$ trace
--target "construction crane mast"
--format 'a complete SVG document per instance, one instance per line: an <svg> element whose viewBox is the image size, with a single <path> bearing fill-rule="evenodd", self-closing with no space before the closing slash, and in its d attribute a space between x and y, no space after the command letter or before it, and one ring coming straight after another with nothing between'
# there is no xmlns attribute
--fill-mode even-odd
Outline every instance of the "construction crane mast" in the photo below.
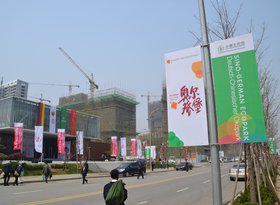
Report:
<svg viewBox="0 0 280 205"><path fill-rule="evenodd" d="M97 89L98 89L98 85L94 82L93 75L91 72L91 77L88 76L84 71L70 56L61 48L58 49L63 53L63 54L75 67L79 69L79 70L88 80L90 84L90 98L93 98L94 90Z"/></svg>
<svg viewBox="0 0 280 205"><path fill-rule="evenodd" d="M34 85L39 85L54 86L68 86L69 94L70 97L72 94L72 87L77 87L78 88L81 86L77 85L73 85L71 82L71 80L68 85L64 84L59 84L45 83L28 83Z"/></svg>
<svg viewBox="0 0 280 205"><path fill-rule="evenodd" d="M51 103L51 101L47 99L44 99L42 93L40 98L31 96L27 96L30 98L37 99L41 101L39 102L44 102L45 101L49 103Z"/></svg>

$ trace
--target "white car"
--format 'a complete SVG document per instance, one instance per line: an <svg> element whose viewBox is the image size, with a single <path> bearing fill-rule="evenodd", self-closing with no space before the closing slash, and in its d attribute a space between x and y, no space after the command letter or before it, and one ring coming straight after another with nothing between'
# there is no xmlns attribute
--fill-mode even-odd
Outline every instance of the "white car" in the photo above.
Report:
<svg viewBox="0 0 280 205"><path fill-rule="evenodd" d="M234 181L236 179L237 173L238 164L234 164L229 170L229 176L231 181ZM238 180L240 179L244 179L245 181L245 163L240 163L238 176ZM248 171L248 168L247 169Z"/></svg>

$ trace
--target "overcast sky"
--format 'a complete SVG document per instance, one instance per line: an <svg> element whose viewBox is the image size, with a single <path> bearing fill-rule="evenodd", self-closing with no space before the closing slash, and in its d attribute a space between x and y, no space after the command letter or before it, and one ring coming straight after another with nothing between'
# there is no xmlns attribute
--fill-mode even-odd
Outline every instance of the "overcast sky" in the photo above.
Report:
<svg viewBox="0 0 280 205"><path fill-rule="evenodd" d="M141 132L147 129L147 99L140 96L149 92L151 95L160 96L162 89L162 83L165 77L164 54L179 49L193 47L196 41L190 31L200 36L200 26L196 18L198 14L198 0L143 0L139 1L125 0L85 0L81 1L65 0L58 0L39 1L35 0L17 1L11 0L7 1L1 0L0 5L0 77L4 78L4 83L14 80L19 79L29 82L34 82L60 84L69 84L69 81L80 86L80 88L73 88L73 93L88 92L89 88L88 81L62 54L57 48L62 47L89 75L93 73L94 78L100 89L115 87L125 90L135 95L138 102L137 109L137 131ZM279 1L243 0L226 1L233 12L243 1L243 6L240 17L237 35L246 34L252 18L255 29L253 36L258 37L261 23L266 23L267 29L266 44L268 48L265 59L275 77L279 79L280 73L278 69L279 61L279 38L279 11L280 5ZM59 97L68 95L68 87L34 85L30 85L28 95L39 98L41 93L45 99L49 99L53 105L57 105ZM212 22L215 18L213 10L208 0L205 0L207 22ZM150 100L160 100L155 97Z"/></svg>

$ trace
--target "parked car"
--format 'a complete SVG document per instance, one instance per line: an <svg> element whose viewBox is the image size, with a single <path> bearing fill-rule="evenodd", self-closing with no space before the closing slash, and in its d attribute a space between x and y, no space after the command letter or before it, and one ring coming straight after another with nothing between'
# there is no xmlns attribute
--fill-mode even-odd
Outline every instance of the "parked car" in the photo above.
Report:
<svg viewBox="0 0 280 205"><path fill-rule="evenodd" d="M186 170L186 162L181 162L177 164L175 168L177 171L180 170ZM188 164L189 170L192 170L193 166L189 161Z"/></svg>
<svg viewBox="0 0 280 205"><path fill-rule="evenodd" d="M176 164L177 162L177 160L175 156L170 156L168 160L168 163L171 164Z"/></svg>
<svg viewBox="0 0 280 205"><path fill-rule="evenodd" d="M127 162L123 163L116 168L123 177L126 177L130 175L133 176L137 174L138 174L138 162ZM145 169L144 172L145 174Z"/></svg>
<svg viewBox="0 0 280 205"><path fill-rule="evenodd" d="M229 170L229 176L231 181L234 181L236 179L237 173L238 164L234 164ZM238 175L238 180L240 179L244 179L245 181L245 163L240 163Z"/></svg>

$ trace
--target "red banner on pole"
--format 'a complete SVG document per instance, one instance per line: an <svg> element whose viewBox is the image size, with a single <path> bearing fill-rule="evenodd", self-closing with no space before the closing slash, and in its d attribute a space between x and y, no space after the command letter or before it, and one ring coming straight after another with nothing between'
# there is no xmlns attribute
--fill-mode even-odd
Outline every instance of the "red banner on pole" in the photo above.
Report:
<svg viewBox="0 0 280 205"><path fill-rule="evenodd" d="M70 117L70 135L76 135L76 110L71 110Z"/></svg>
<svg viewBox="0 0 280 205"><path fill-rule="evenodd" d="M118 136L112 136L111 139L111 144L112 152L112 156L117 156L118 154L117 138L117 137Z"/></svg>
<svg viewBox="0 0 280 205"><path fill-rule="evenodd" d="M14 138L13 149L16 150L20 150L22 149L22 145L23 129L23 123L15 123L14 126Z"/></svg>
<svg viewBox="0 0 280 205"><path fill-rule="evenodd" d="M131 139L131 156L136 156L136 149L137 151L136 146L137 148L136 143L136 139Z"/></svg>
<svg viewBox="0 0 280 205"><path fill-rule="evenodd" d="M57 142L58 148L58 154L65 154L65 130L63 129L58 129L58 138Z"/></svg>

